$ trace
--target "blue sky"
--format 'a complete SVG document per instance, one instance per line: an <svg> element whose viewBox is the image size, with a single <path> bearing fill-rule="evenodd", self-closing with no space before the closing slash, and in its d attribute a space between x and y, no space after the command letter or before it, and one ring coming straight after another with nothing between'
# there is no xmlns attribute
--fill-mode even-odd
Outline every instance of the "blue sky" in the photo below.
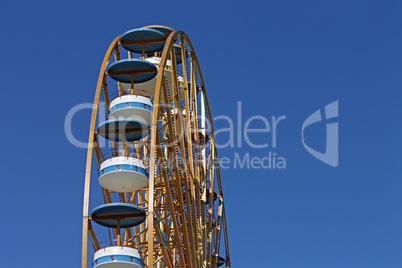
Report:
<svg viewBox="0 0 402 268"><path fill-rule="evenodd" d="M402 3L398 1L168 1L135 2L131 1L72 1L63 2L47 1L9 1L1 5L0 16L2 63L0 67L3 119L1 168L2 238L2 267L80 267L81 248L81 220L84 171L86 151L70 144L64 133L64 119L69 110L77 104L92 102L100 65L105 52L112 39L130 29L152 24L161 24L185 31L193 43L201 65L213 116L224 115L237 120L238 101L242 106L243 123L234 127L242 128L246 119L256 115L267 117L287 116L277 127L277 148L255 149L244 143L239 147L220 149L219 156L234 160L235 156L265 157L271 152L286 159L286 169L238 168L222 169L222 173L233 267L314 268L355 268L402 267L402 232L401 129L400 125L402 76ZM339 101L339 166L334 168L316 159L304 149L301 139L302 124L310 114L335 101ZM325 122L312 126L306 133L306 144L321 151L325 150ZM89 109L74 116L73 133L79 140L86 141L90 116ZM255 143L269 143L272 137L269 132L249 134ZM223 120L215 122L215 129L228 127ZM227 137L223 134L216 139L223 144Z"/></svg>

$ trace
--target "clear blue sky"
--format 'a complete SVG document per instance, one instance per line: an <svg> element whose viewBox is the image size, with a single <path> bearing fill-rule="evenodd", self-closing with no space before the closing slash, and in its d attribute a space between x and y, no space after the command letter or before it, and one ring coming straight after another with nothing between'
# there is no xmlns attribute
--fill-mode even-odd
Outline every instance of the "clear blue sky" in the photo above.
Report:
<svg viewBox="0 0 402 268"><path fill-rule="evenodd" d="M228 221L232 262L234 268L257 267L288 268L391 268L402 267L402 215L401 144L402 34L402 3L398 1L172 1L6 1L0 9L1 51L0 73L3 119L0 188L2 244L0 252L2 267L22 268L27 266L68 268L80 266L82 196L86 151L70 144L64 134L64 119L69 110L77 104L92 102L99 69L104 53L113 38L130 29L152 24L161 24L185 31L191 39L201 64L213 116L224 115L237 120L237 103L241 101L243 121L255 115L267 117L286 115L286 119L278 124L276 148L254 149L243 142L242 147L222 148L218 155L232 159L236 156L264 157L273 152L286 159L286 170L223 168L222 173ZM304 149L301 139L301 130L304 120L315 111L337 100L339 105L339 166L334 168L316 159ZM307 144L323 152L325 143L325 123L320 123L305 132ZM73 133L79 140L86 141L90 114L88 109L74 116ZM255 143L271 142L270 133L252 133ZM227 127L223 120L215 122L216 129ZM216 138L223 143L226 136L222 134Z"/></svg>

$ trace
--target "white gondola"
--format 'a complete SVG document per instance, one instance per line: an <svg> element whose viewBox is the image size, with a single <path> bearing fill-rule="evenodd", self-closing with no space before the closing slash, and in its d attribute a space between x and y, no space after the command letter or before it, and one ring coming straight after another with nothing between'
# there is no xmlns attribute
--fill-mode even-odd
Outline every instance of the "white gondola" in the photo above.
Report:
<svg viewBox="0 0 402 268"><path fill-rule="evenodd" d="M123 95L115 99L110 103L109 114L109 118L121 117L126 118L133 118L145 122L150 126L152 121L152 117L153 105L151 99L147 97L136 95Z"/></svg>
<svg viewBox="0 0 402 268"><path fill-rule="evenodd" d="M107 247L99 250L95 252L94 257L92 263L92 268L143 268L144 264L141 259L138 250L130 247L120 246L113 246L111 247Z"/></svg>
<svg viewBox="0 0 402 268"><path fill-rule="evenodd" d="M143 161L133 157L118 156L106 160L101 164L99 172L99 184L104 188L111 191L116 192L130 192L140 190L148 185L148 174L143 163Z"/></svg>

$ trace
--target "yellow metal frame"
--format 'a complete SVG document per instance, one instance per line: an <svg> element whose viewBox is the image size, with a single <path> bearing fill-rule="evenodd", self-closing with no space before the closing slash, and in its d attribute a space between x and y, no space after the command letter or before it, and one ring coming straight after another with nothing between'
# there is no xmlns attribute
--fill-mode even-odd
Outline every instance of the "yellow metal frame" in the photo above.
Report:
<svg viewBox="0 0 402 268"><path fill-rule="evenodd" d="M193 46L183 31L173 31L168 37L162 52L156 82L151 131L151 135L138 142L130 143L112 143L113 156L120 155L117 149L118 145L126 150L132 150L144 156L143 160L149 171L149 186L136 192L128 193L111 193L105 189L99 188L103 191L104 203L111 203L115 195L123 202L131 202L145 209L147 213L146 222L133 228L126 228L120 240L120 230L109 229L109 234L119 238L117 243L137 248L146 267L216 267L220 248L224 248L226 256L226 267L230 267L230 258L227 228L224 206L224 199L212 124L212 120L200 67ZM121 59L119 37L114 39L107 51L101 66L96 89L90 124L84 187L82 245L82 268L86 268L88 261L88 237L91 237L92 245L97 251L101 247L92 226L89 214L90 186L93 159L94 155L99 167L104 154L98 143L95 129L102 90L105 97L105 106L108 111L109 99L106 68L113 55L115 61ZM174 48L175 44L180 46L181 50L183 83L179 83ZM124 94L120 83L118 83L118 95ZM205 121L209 122L210 134L206 132ZM168 84L167 76L170 72L172 84ZM205 142L207 134L210 142ZM171 66L166 65L169 58ZM128 53L128 57L132 58L132 53ZM214 194L218 199L214 202ZM224 245L220 243L223 237Z"/></svg>

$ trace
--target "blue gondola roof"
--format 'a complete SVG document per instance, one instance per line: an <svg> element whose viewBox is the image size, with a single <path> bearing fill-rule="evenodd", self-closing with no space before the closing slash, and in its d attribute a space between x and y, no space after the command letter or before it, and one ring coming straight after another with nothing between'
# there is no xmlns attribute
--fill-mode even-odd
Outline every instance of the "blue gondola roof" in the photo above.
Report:
<svg viewBox="0 0 402 268"><path fill-rule="evenodd" d="M139 28L128 31L122 35L120 42L123 47L132 52L142 54L142 52L147 53L152 53L157 51L161 51L165 43L166 39L166 35L162 32L158 30L154 29L146 28ZM144 47L144 52L143 50Z"/></svg>
<svg viewBox="0 0 402 268"><path fill-rule="evenodd" d="M136 226L140 224L145 220L146 216L146 212L141 208L137 206L131 204L125 203L108 203L97 207L93 210L91 214L92 220L101 225L106 227L113 228L118 228L118 220L120 220L120 228L128 228Z"/></svg>
<svg viewBox="0 0 402 268"><path fill-rule="evenodd" d="M155 77L157 73L157 67L153 63L140 59L125 59L123 60L117 61L113 63L109 66L107 71L109 76L116 80L120 82L127 83L131 83L133 77L135 83L140 83L148 81Z"/></svg>
<svg viewBox="0 0 402 268"><path fill-rule="evenodd" d="M148 135L149 129L148 124L142 121L136 119L128 118L126 119L119 119L107 120L99 125L98 130L99 135L100 135L106 139L116 141L130 141L128 142L136 141Z"/></svg>

